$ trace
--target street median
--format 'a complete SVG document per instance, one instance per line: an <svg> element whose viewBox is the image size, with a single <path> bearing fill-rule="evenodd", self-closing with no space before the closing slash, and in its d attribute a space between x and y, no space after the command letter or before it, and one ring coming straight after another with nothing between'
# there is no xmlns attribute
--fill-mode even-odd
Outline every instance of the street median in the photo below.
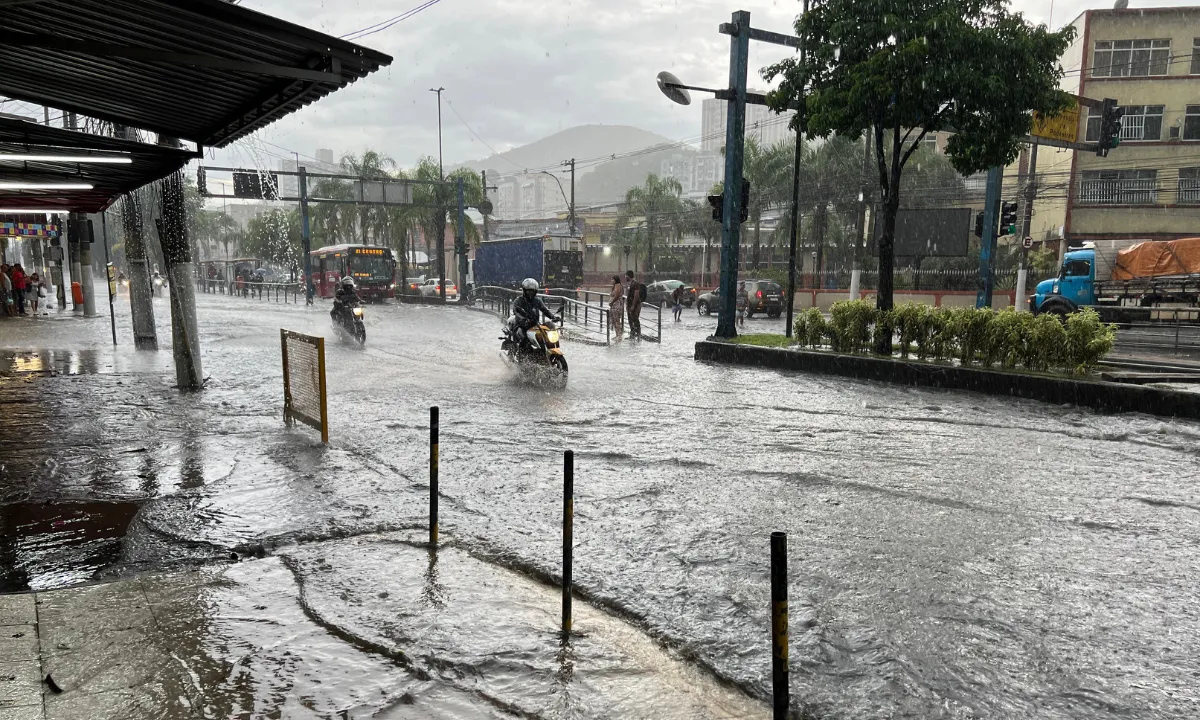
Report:
<svg viewBox="0 0 1200 720"><path fill-rule="evenodd" d="M766 347L706 339L696 344L694 356L697 361L834 375L859 379L882 381L906 385L981 392L994 395L1024 398L1057 404L1070 404L1110 413L1137 412L1161 416L1200 419L1200 394L1157 388L1028 372L963 367L955 365L821 351Z"/></svg>

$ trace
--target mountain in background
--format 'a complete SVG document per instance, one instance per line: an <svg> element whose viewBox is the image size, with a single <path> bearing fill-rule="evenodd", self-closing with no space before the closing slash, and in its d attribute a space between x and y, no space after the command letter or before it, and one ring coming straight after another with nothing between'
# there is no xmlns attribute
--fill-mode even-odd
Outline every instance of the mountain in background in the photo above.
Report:
<svg viewBox="0 0 1200 720"><path fill-rule="evenodd" d="M662 166L663 160L672 160L697 154L697 150L689 146L671 143L653 149L608 161L598 165L590 172L576 180L577 203L581 206L609 204L623 200L629 188L643 185L650 173L663 176Z"/></svg>
<svg viewBox="0 0 1200 720"><path fill-rule="evenodd" d="M579 160L590 160L603 156L616 155L673 141L666 137L634 127L621 125L584 125L567 129L523 146L484 159L462 164L477 172L482 170L495 171L502 175L518 173L525 169L537 169L558 167L560 163L573 157ZM582 174L586 170L582 167L578 172Z"/></svg>

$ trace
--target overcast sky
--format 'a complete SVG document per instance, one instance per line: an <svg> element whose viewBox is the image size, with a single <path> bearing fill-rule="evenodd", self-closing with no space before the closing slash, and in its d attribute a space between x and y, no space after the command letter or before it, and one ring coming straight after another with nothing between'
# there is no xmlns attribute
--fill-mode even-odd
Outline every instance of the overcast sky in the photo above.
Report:
<svg viewBox="0 0 1200 720"><path fill-rule="evenodd" d="M411 167L421 155L437 153L437 104L430 87L444 86L444 152L447 165L475 159L524 144L570 126L586 124L630 124L680 141L700 134L699 103L686 108L669 103L656 89L655 75L666 68L693 85L721 86L727 82L729 41L716 30L736 9L750 10L753 26L789 33L800 3L795 0L438 0L432 7L358 42L393 56L393 65L267 128L218 159L244 165L258 162L274 167L277 155L314 155L318 147L332 148L337 155L374 148ZM425 0L243 0L244 6L339 36L383 22L422 4ZM1064 25L1085 8L1111 7L1111 2L1056 1L1038 0L1015 0L1013 7L1035 21ZM751 43L752 86L756 72L788 51L759 43ZM1131 1L1132 7L1179 4L1178 0Z"/></svg>

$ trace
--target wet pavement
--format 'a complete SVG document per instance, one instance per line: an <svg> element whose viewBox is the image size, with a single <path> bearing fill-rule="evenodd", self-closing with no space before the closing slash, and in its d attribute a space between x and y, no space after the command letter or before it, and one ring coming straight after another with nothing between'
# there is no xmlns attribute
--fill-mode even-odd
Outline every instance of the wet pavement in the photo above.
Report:
<svg viewBox="0 0 1200 720"><path fill-rule="evenodd" d="M165 568L202 568L250 557L223 572L275 567L312 594L308 607L337 629L335 658L395 667L396 637L479 683L481 691L544 717L608 717L594 698L617 692L601 679L576 709L536 704L552 685L546 659L519 600L490 611L487 638L457 646L429 633L430 618L410 606L415 588L387 575L389 566L408 567L416 548L383 539L424 525L428 405L441 406L441 525L468 562L461 573L498 589L518 585L512 577L553 578L560 564L561 450L576 450L575 582L590 604L629 620L690 664L763 698L769 694L767 539L773 529L790 533L793 698L819 718L1186 718L1200 714L1200 605L1191 590L1200 572L1200 425L1132 415L1114 416L1003 398L693 363L691 346L716 324L689 311L683 324L664 323L663 345L566 346L573 372L566 390L551 390L517 381L499 359L493 318L427 306L368 307L366 349L328 342L330 447L322 448L312 430L282 426L278 328L328 335L325 311L201 296L199 311L209 388L193 395L171 391L170 353L113 352L104 320L0 326L0 348L82 350L78 374L16 371L30 354L0 350L0 495L6 535L0 549L6 589L41 589ZM249 663L245 676L270 687L275 670ZM659 692L630 682L629 692L649 703ZM754 319L751 329L782 328L781 322ZM393 708L381 698L354 708ZM469 582L454 592L476 599ZM247 589L231 594L254 606Z"/></svg>

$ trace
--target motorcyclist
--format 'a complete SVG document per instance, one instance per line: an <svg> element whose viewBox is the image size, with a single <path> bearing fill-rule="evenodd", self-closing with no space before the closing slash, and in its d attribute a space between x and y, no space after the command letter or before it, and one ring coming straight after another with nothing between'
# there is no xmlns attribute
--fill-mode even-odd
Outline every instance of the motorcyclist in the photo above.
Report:
<svg viewBox="0 0 1200 720"><path fill-rule="evenodd" d="M539 284L534 278L527 278L521 283L522 295L515 300L512 307L513 316L512 323L520 338L525 342L533 343L533 338L529 337L531 329L539 325L543 314L561 323L561 316L556 316L538 296Z"/></svg>
<svg viewBox="0 0 1200 720"><path fill-rule="evenodd" d="M341 279L340 283L335 293L335 300L331 314L334 320L339 320L348 317L352 308L360 304L362 300L358 295L355 281L352 277L347 275Z"/></svg>

